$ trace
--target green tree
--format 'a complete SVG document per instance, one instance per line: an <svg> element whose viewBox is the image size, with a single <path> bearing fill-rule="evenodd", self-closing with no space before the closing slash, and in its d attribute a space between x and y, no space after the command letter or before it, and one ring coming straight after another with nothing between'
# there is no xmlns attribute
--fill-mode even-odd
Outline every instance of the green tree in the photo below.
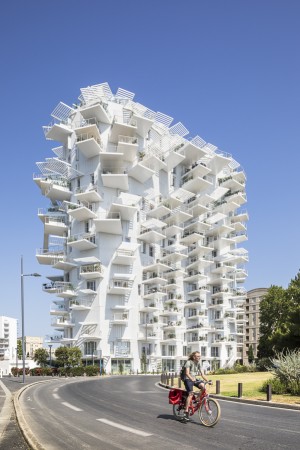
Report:
<svg viewBox="0 0 300 450"><path fill-rule="evenodd" d="M23 352L22 349L22 341L23 340L19 339L17 341L17 354L19 359L22 359Z"/></svg>
<svg viewBox="0 0 300 450"><path fill-rule="evenodd" d="M65 346L60 346L62 347L58 347L55 351L55 355L57 364L59 367L68 367L69 357L69 348Z"/></svg>
<svg viewBox="0 0 300 450"><path fill-rule="evenodd" d="M69 347L69 352L68 365L71 367L73 367L81 365L81 361L82 355L81 351L79 347L71 347L70 349Z"/></svg>
<svg viewBox="0 0 300 450"><path fill-rule="evenodd" d="M33 360L38 364L43 367L45 367L47 364L49 356L49 354L47 350L43 348L39 348L35 351L34 355Z"/></svg>
<svg viewBox="0 0 300 450"><path fill-rule="evenodd" d="M253 363L255 358L254 357L253 347L252 344L250 344L248 352L248 360L249 364L252 364Z"/></svg>
<svg viewBox="0 0 300 450"><path fill-rule="evenodd" d="M55 355L57 364L60 367L72 367L79 366L81 363L81 359L82 355L80 349L77 347L72 347L60 346L62 347L58 347L55 351Z"/></svg>
<svg viewBox="0 0 300 450"><path fill-rule="evenodd" d="M260 339L258 349L258 357L274 357L276 353L284 351L296 349L300 347L300 274L298 273L296 277L292 279L287 289L276 286L271 286L266 295L260 304Z"/></svg>

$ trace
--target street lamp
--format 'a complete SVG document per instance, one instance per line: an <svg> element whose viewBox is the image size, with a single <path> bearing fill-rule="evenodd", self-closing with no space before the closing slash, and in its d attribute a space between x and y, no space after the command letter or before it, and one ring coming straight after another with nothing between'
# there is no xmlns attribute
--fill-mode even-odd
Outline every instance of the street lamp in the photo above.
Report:
<svg viewBox="0 0 300 450"><path fill-rule="evenodd" d="M49 355L50 353L49 361L50 369L52 367L52 363L51 354L52 344L47 345L49 346L49 351L50 349Z"/></svg>
<svg viewBox="0 0 300 450"><path fill-rule="evenodd" d="M24 323L24 286L23 279L25 276L40 277L41 275L37 273L28 274L24 274L23 271L23 256L21 256L21 308L22 328L22 352L23 370L22 383L25 383L25 344Z"/></svg>

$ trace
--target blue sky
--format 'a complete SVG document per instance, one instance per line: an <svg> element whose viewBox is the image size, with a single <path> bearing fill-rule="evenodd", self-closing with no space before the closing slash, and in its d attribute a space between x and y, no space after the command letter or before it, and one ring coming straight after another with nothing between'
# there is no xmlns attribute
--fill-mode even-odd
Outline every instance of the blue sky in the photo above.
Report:
<svg viewBox="0 0 300 450"><path fill-rule="evenodd" d="M42 127L50 122L50 114L59 101L71 104L76 101L82 87L107 81L115 92L118 86L136 93L135 100L152 109L173 116L174 123L181 121L193 136L197 134L232 155L247 172L248 241L244 246L249 250L248 279L245 288L267 287L274 283L285 287L299 270L299 227L300 55L299 51L300 35L300 2L296 0L151 0L113 0L109 1L95 0L35 0L21 1L2 2L0 19L1 93L1 148L3 205L1 216L1 241L2 257L0 314L20 318L20 255L24 255L24 273L39 272L44 278L25 278L25 333L29 335L44 335L52 332L49 311L52 297L42 292L41 285L50 273L49 267L37 264L34 251L43 245L43 227L37 216L37 209L48 205L31 178L38 171L35 163L53 155L51 149L54 145L44 139Z"/></svg>

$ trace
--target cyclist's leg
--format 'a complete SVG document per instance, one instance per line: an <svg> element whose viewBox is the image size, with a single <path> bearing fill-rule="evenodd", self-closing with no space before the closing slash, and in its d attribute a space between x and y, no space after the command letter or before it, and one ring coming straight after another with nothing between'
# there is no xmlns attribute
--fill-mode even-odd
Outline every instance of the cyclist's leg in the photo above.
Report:
<svg viewBox="0 0 300 450"><path fill-rule="evenodd" d="M190 405L192 400L193 392L193 388L194 384L191 380L187 379L185 379L184 382L185 387L187 392L187 396L185 406L185 412L188 413Z"/></svg>

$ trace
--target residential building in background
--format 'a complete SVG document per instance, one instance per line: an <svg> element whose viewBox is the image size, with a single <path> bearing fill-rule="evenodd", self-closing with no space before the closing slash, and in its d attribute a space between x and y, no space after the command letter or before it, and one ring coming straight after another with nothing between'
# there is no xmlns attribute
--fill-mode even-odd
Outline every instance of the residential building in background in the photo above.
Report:
<svg viewBox="0 0 300 450"><path fill-rule="evenodd" d="M2 370L2 374L7 375L10 373L10 369L12 365L16 365L17 359L17 319L4 316L0 316L0 370Z"/></svg>
<svg viewBox="0 0 300 450"><path fill-rule="evenodd" d="M43 342L44 338L43 337L39 337L25 336L25 351L26 357L28 357L32 359L36 350L44 347Z"/></svg>
<svg viewBox="0 0 300 450"><path fill-rule="evenodd" d="M257 352L259 341L259 332L260 322L259 317L260 303L263 297L267 294L268 290L267 288L257 288L247 292L247 296L246 301L244 307L244 312L246 320L245 331L245 335L243 351L243 363L248 365L248 355L249 347L252 346L254 358L257 358Z"/></svg>
<svg viewBox="0 0 300 450"><path fill-rule="evenodd" d="M120 88L113 94L108 83L82 88L78 103L69 106L61 102L51 114L53 121L44 128L46 139L55 142L52 156L37 164L39 171L33 178L43 195L49 199L49 206L37 211L44 228L44 246L36 252L38 263L49 266L49 282L43 286L44 291L52 295L53 301L50 311L54 334L48 338L49 342L70 346L79 346L86 362L97 362L109 372L148 369L178 371L189 352L200 351L204 362L216 368L230 366L243 357L243 339L244 327L243 310L246 294L243 284L247 275L245 264L248 260L248 251L239 246L247 239L246 224L249 215L242 208L246 201L245 186L246 174L234 158L198 136L191 138L183 123L172 124L173 119L165 114L153 111L134 100L134 94Z"/></svg>

